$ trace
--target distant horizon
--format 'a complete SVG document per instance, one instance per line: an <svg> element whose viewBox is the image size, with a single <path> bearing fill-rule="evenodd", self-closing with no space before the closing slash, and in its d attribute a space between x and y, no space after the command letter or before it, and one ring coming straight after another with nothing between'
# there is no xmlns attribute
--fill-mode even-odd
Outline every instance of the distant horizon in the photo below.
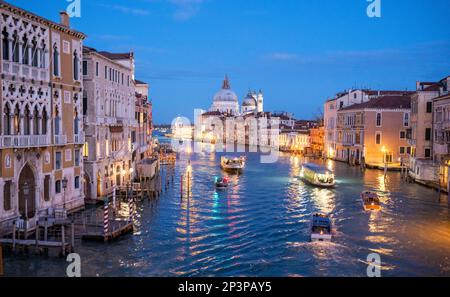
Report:
<svg viewBox="0 0 450 297"><path fill-rule="evenodd" d="M180 114L192 119L194 108L209 109L215 92L219 91L224 74L228 74L232 87L241 102L248 89L262 89L265 95L265 110L270 111L287 111L302 119L310 119L326 100L339 92L352 88L362 88L394 90L414 90L416 81L437 81L450 74L450 37L446 29L450 27L447 0L412 0L382 1L381 18L369 18L366 13L369 2L362 0L330 2L286 0L281 4L277 1L237 0L137 0L81 1L81 17L70 19L71 27L88 35L84 43L101 51L119 52L134 51L136 59L136 79L149 83L155 123L167 123ZM50 0L43 2L23 0L7 0L12 4L57 22L59 11L65 10L69 2L62 0Z"/></svg>

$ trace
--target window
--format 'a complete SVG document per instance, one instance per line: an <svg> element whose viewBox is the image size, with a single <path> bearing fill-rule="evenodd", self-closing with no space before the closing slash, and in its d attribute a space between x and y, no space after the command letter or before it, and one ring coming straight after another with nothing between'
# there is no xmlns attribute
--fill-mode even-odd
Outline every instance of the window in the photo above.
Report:
<svg viewBox="0 0 450 297"><path fill-rule="evenodd" d="M78 51L74 51L73 58L73 77L75 81L78 81L79 79L79 60L77 52Z"/></svg>
<svg viewBox="0 0 450 297"><path fill-rule="evenodd" d="M74 183L74 187L75 189L79 189L80 187L80 178L79 176L75 176Z"/></svg>
<svg viewBox="0 0 450 297"><path fill-rule="evenodd" d="M432 102L430 101L431 102L427 102L426 105L426 112L428 113L432 113Z"/></svg>
<svg viewBox="0 0 450 297"><path fill-rule="evenodd" d="M376 134L376 144L379 145L381 144L381 134L382 133L378 132Z"/></svg>
<svg viewBox="0 0 450 297"><path fill-rule="evenodd" d="M377 113L376 116L376 125L377 127L381 127L382 123L382 117L381 113Z"/></svg>
<svg viewBox="0 0 450 297"><path fill-rule="evenodd" d="M44 201L49 201L50 199L50 175L46 175L44 179Z"/></svg>
<svg viewBox="0 0 450 297"><path fill-rule="evenodd" d="M405 147L400 147L400 155L404 155L405 153Z"/></svg>
<svg viewBox="0 0 450 297"><path fill-rule="evenodd" d="M88 142L85 142L84 146L83 147L83 155L85 158L89 157L89 147Z"/></svg>
<svg viewBox="0 0 450 297"><path fill-rule="evenodd" d="M68 54L70 54L70 43L68 41L64 40L63 43L63 53Z"/></svg>
<svg viewBox="0 0 450 297"><path fill-rule="evenodd" d="M75 166L80 166L80 149L79 151L78 149L74 151Z"/></svg>
<svg viewBox="0 0 450 297"><path fill-rule="evenodd" d="M340 107L338 108L342 109L343 107L343 102L342 101L338 104L340 104Z"/></svg>
<svg viewBox="0 0 450 297"><path fill-rule="evenodd" d="M71 95L70 91L64 91L64 103L69 104L71 103Z"/></svg>
<svg viewBox="0 0 450 297"><path fill-rule="evenodd" d="M54 76L59 76L59 52L57 47L55 43L53 50L54 48L53 55L53 72Z"/></svg>
<svg viewBox="0 0 450 297"><path fill-rule="evenodd" d="M411 155L411 147L407 147L407 154L410 155Z"/></svg>
<svg viewBox="0 0 450 297"><path fill-rule="evenodd" d="M6 29L6 25L2 33L2 47L3 51L2 56L3 54L3 59L7 61L8 59L9 61L9 54L10 56L9 49L9 35Z"/></svg>
<svg viewBox="0 0 450 297"><path fill-rule="evenodd" d="M431 156L431 149L430 148L426 148L425 151L425 158L430 158Z"/></svg>
<svg viewBox="0 0 450 297"><path fill-rule="evenodd" d="M96 62L96 75L98 78L99 74L99 64L100 63Z"/></svg>
<svg viewBox="0 0 450 297"><path fill-rule="evenodd" d="M55 169L57 170L61 169L61 152L56 152L55 155Z"/></svg>
<svg viewBox="0 0 450 297"><path fill-rule="evenodd" d="M405 127L409 127L409 113L405 113L404 116L404 125Z"/></svg>
<svg viewBox="0 0 450 297"><path fill-rule="evenodd" d="M55 183L55 193L61 193L61 181L59 180L58 179Z"/></svg>
<svg viewBox="0 0 450 297"><path fill-rule="evenodd" d="M88 101L87 92L85 91L83 91L83 115L87 115L88 105Z"/></svg>
<svg viewBox="0 0 450 297"><path fill-rule="evenodd" d="M72 161L72 150L70 149L66 149L65 152L65 161L68 162Z"/></svg>
<svg viewBox="0 0 450 297"><path fill-rule="evenodd" d="M107 79L108 67L106 66L105 65L104 74L105 79Z"/></svg>
<svg viewBox="0 0 450 297"><path fill-rule="evenodd" d="M83 61L83 74L84 76L88 75L88 61Z"/></svg>
<svg viewBox="0 0 450 297"><path fill-rule="evenodd" d="M5 211L7 211L11 210L11 191L12 183L11 181L7 181L4 183L3 194L4 200L4 204L3 206Z"/></svg>
<svg viewBox="0 0 450 297"><path fill-rule="evenodd" d="M400 139L406 139L406 131L400 131Z"/></svg>
<svg viewBox="0 0 450 297"><path fill-rule="evenodd" d="M432 135L431 130L431 128L426 128L425 133L425 139L426 141L430 141L431 139L431 133Z"/></svg>

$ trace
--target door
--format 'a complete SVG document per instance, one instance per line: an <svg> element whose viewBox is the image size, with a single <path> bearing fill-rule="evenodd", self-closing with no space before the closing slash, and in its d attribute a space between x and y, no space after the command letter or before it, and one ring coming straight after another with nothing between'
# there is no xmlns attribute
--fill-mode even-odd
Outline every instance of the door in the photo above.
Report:
<svg viewBox="0 0 450 297"><path fill-rule="evenodd" d="M32 170L28 164L26 164L19 176L19 212L23 218L34 218L36 210L35 199L35 187L36 187L34 174Z"/></svg>

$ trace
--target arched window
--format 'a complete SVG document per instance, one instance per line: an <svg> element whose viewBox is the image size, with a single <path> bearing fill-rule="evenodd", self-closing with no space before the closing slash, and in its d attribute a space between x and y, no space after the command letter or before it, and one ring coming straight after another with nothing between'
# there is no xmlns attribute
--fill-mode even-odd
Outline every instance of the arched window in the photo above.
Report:
<svg viewBox="0 0 450 297"><path fill-rule="evenodd" d="M74 51L73 62L73 74L74 80L79 80L79 60L78 55L76 50Z"/></svg>
<svg viewBox="0 0 450 297"><path fill-rule="evenodd" d="M34 67L38 67L38 54L37 41L34 39L33 38L32 45L32 66Z"/></svg>
<svg viewBox="0 0 450 297"><path fill-rule="evenodd" d="M45 68L46 66L46 57L45 53L46 51L46 47L44 41L42 41L41 48L39 51L40 55L40 63L39 67L41 68Z"/></svg>
<svg viewBox="0 0 450 297"><path fill-rule="evenodd" d="M29 55L28 51L29 51L28 39L26 33L23 37L22 42L22 63L26 65L29 65Z"/></svg>
<svg viewBox="0 0 450 297"><path fill-rule="evenodd" d="M37 106L36 105L34 110L33 117L33 125L34 129L33 134L35 135L39 135L39 114Z"/></svg>
<svg viewBox="0 0 450 297"><path fill-rule="evenodd" d="M11 111L9 105L10 104L6 104L6 106L4 112L4 134L7 135L11 135L11 123L10 119L11 115Z"/></svg>
<svg viewBox="0 0 450 297"><path fill-rule="evenodd" d="M56 44L53 47L53 75L55 76L59 76L59 52L57 47Z"/></svg>
<svg viewBox="0 0 450 297"><path fill-rule="evenodd" d="M9 35L5 27L3 30L2 35L2 45L3 53L2 51L3 60L9 60L10 53L9 52Z"/></svg>
<svg viewBox="0 0 450 297"><path fill-rule="evenodd" d="M48 119L47 112L45 108L46 107L44 107L42 115L42 129L41 134L45 135L46 133L47 135L47 123Z"/></svg>
<svg viewBox="0 0 450 297"><path fill-rule="evenodd" d="M16 106L14 113L14 135L19 135L20 133L20 111L17 105Z"/></svg>
<svg viewBox="0 0 450 297"><path fill-rule="evenodd" d="M31 133L30 128L31 116L30 111L28 105L27 105L25 109L24 120L24 135L30 135Z"/></svg>
<svg viewBox="0 0 450 297"><path fill-rule="evenodd" d="M20 48L19 38L16 31L15 33L14 31L13 40L13 62L19 63L19 46Z"/></svg>

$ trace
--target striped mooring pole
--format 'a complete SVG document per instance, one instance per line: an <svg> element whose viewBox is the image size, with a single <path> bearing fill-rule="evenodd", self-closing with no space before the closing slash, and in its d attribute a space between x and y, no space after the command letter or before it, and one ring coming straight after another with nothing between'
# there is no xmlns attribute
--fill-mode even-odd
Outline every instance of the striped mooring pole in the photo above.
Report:
<svg viewBox="0 0 450 297"><path fill-rule="evenodd" d="M109 231L109 203L108 198L105 198L104 205L104 236L106 237Z"/></svg>
<svg viewBox="0 0 450 297"><path fill-rule="evenodd" d="M129 211L129 218L132 223L134 219L135 209L135 202L132 196L133 195L129 195L128 197Z"/></svg>

